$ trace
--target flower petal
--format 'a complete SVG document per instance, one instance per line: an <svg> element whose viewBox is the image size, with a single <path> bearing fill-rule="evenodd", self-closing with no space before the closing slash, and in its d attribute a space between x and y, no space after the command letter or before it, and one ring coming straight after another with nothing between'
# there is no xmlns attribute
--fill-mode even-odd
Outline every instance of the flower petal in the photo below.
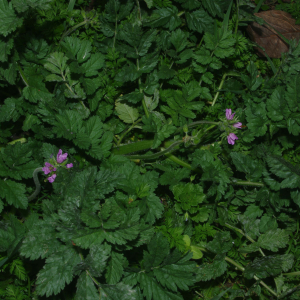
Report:
<svg viewBox="0 0 300 300"><path fill-rule="evenodd" d="M53 183L54 182L57 175L55 174L53 174L53 175L47 178L50 183Z"/></svg>
<svg viewBox="0 0 300 300"><path fill-rule="evenodd" d="M233 133L230 133L227 138L229 144L234 145L235 144L235 140L239 138Z"/></svg>
<svg viewBox="0 0 300 300"><path fill-rule="evenodd" d="M233 114L231 109L226 109L226 113L225 113L227 120L232 120L235 114L234 112Z"/></svg>
<svg viewBox="0 0 300 300"><path fill-rule="evenodd" d="M73 164L71 163L69 164L67 164L66 167L68 168L72 168L73 166Z"/></svg>
<svg viewBox="0 0 300 300"><path fill-rule="evenodd" d="M49 174L51 172L49 168L50 167L45 166L47 167L43 167L42 169L45 175Z"/></svg>
<svg viewBox="0 0 300 300"><path fill-rule="evenodd" d="M59 149L59 151L57 155L57 162L60 163L61 163L66 160L66 159L68 155L68 153L65 153L63 154L61 149Z"/></svg>
<svg viewBox="0 0 300 300"><path fill-rule="evenodd" d="M242 123L240 122L233 124L233 127L238 128L242 128L241 125L242 127Z"/></svg>

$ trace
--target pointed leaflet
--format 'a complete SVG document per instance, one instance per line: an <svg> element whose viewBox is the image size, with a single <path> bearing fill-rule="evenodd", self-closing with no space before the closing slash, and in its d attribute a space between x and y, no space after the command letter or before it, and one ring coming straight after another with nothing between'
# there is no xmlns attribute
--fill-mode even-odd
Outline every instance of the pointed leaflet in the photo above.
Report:
<svg viewBox="0 0 300 300"><path fill-rule="evenodd" d="M254 136L261 136L265 134L267 130L267 127L268 119L266 115L266 106L263 102L258 104L253 102L248 104L246 109L245 111L247 122L247 126L251 132Z"/></svg>
<svg viewBox="0 0 300 300"><path fill-rule="evenodd" d="M169 244L167 240L161 233L157 233L151 240L147 247L149 252L145 251L144 252L144 264L146 271L147 272L151 271L152 268L155 267L159 266L170 252Z"/></svg>
<svg viewBox="0 0 300 300"><path fill-rule="evenodd" d="M94 76L98 74L98 70L102 68L104 65L104 61L105 57L104 55L100 53L95 53L97 54L92 54L89 60L82 65L85 71L85 76L87 77Z"/></svg>
<svg viewBox="0 0 300 300"><path fill-rule="evenodd" d="M77 286L76 284L77 289L75 297L75 300L84 300L82 299L89 300L99 300L100 295L93 281L87 272L83 271L79 277L77 281Z"/></svg>
<svg viewBox="0 0 300 300"><path fill-rule="evenodd" d="M183 210L187 210L191 209L192 206L197 206L203 202L206 196L203 192L203 188L199 185L195 185L191 183L187 183L187 184L183 183L179 183L178 185L173 186L172 191L176 200L180 202L180 206Z"/></svg>
<svg viewBox="0 0 300 300"><path fill-rule="evenodd" d="M194 274L196 270L196 264L190 260L194 254L189 253L179 260L168 263L163 263L163 266L159 268L154 268L153 272L157 280L165 287L175 292L179 289L184 290L188 290L190 285L194 284ZM179 252L177 249L173 250Z"/></svg>
<svg viewBox="0 0 300 300"><path fill-rule="evenodd" d="M20 251L21 255L31 260L35 260L39 258L44 258L49 256L56 252L62 246L61 242L57 238L55 228L53 225L53 220L49 219L45 220L39 220L35 223L33 228L27 233L21 247Z"/></svg>
<svg viewBox="0 0 300 300"><path fill-rule="evenodd" d="M3 105L1 106L0 115L0 122L10 121L11 120L15 122L16 121L19 119L21 113L23 113L22 105L23 97L18 99L14 98L6 98Z"/></svg>
<svg viewBox="0 0 300 300"><path fill-rule="evenodd" d="M140 298L136 298L137 294L136 290L132 289L132 287L123 283L119 283L115 285L102 284L100 287L101 293L101 297L102 295L104 299L109 300L114 300L118 299L127 300L140 300Z"/></svg>
<svg viewBox="0 0 300 300"><path fill-rule="evenodd" d="M212 279L214 279L222 275L223 275L227 268L227 264L224 258L225 255L217 255L217 256L214 261L210 264L206 263L200 265L196 274L196 281L208 281Z"/></svg>
<svg viewBox="0 0 300 300"><path fill-rule="evenodd" d="M7 145L0 157L0 176L8 176L17 180L21 180L23 178L31 178L34 170L40 165L31 159L32 153L32 147L29 143L23 144L18 142L13 145Z"/></svg>
<svg viewBox="0 0 300 300"><path fill-rule="evenodd" d="M299 75L295 75L293 76L292 76L287 86L287 91L285 94L285 98L289 108L291 112L300 111L300 77Z"/></svg>
<svg viewBox="0 0 300 300"><path fill-rule="evenodd" d="M66 63L68 59L62 52L55 52L51 53L49 58L47 60L48 62L44 64L44 67L48 70L55 74L57 74L61 76L61 73L65 71L67 69L67 65Z"/></svg>
<svg viewBox="0 0 300 300"><path fill-rule="evenodd" d="M288 107L284 98L285 94L285 88L281 86L275 89L272 94L268 99L267 102L268 115L272 121L279 121L283 119L287 119L289 117L290 113Z"/></svg>
<svg viewBox="0 0 300 300"><path fill-rule="evenodd" d="M23 19L16 16L11 4L10 2L10 6L6 0L0 0L0 33L1 35L6 36L10 33L16 30L16 28L22 25Z"/></svg>
<svg viewBox="0 0 300 300"><path fill-rule="evenodd" d="M195 10L193 9L197 8L201 6L201 2L200 4L199 0L177 0L175 1L181 3L182 7L188 10Z"/></svg>
<svg viewBox="0 0 300 300"><path fill-rule="evenodd" d="M123 270L125 265L126 265L127 261L123 254L118 253L114 251L112 251L111 257L109 261L107 266L106 271L105 277L108 284L115 284L119 282L123 274Z"/></svg>
<svg viewBox="0 0 300 300"><path fill-rule="evenodd" d="M103 125L99 117L98 116L94 116L90 118L89 118L85 124L81 131L79 131L74 142L76 144L80 147L86 149L92 144L94 144L99 141L99 139L104 131L102 129Z"/></svg>
<svg viewBox="0 0 300 300"><path fill-rule="evenodd" d="M255 275L262 279L267 277L274 276L272 277L279 275L285 268L285 266L289 264L288 261L293 260L293 255L289 254L284 254L286 255L280 255L266 256L261 258L257 258L251 263L246 266L244 274L246 278L251 279Z"/></svg>
<svg viewBox="0 0 300 300"><path fill-rule="evenodd" d="M220 58L223 58L231 56L235 51L235 48L233 47L236 42L236 40L230 31L226 32L226 31L222 33L221 30L218 30L220 36L219 37L213 34L207 33L205 33L204 37L205 45L208 49L214 51L214 55Z"/></svg>
<svg viewBox="0 0 300 300"><path fill-rule="evenodd" d="M277 176L284 179L281 183L281 188L299 188L300 186L300 172L299 168L286 161L282 158L278 156L272 155L268 156L267 156L266 160L270 168L270 171Z"/></svg>
<svg viewBox="0 0 300 300"><path fill-rule="evenodd" d="M0 62L6 62L8 58L8 54L9 56L11 52L11 50L14 44L14 40L13 39L9 39L8 43L0 40Z"/></svg>
<svg viewBox="0 0 300 300"><path fill-rule="evenodd" d="M191 30L196 31L200 33L207 32L213 32L213 26L214 22L213 18L210 17L205 10L195 10L197 11L190 12L186 12L186 17L188 28Z"/></svg>
<svg viewBox="0 0 300 300"><path fill-rule="evenodd" d="M244 155L241 153L235 152L231 152L231 154L230 155L238 171L246 173L246 178L253 181L257 181L262 175L262 171L263 171L261 163L257 160L252 159L250 156Z"/></svg>
<svg viewBox="0 0 300 300"><path fill-rule="evenodd" d="M162 26L169 29L171 31L172 31L178 27L181 23L180 17L178 15L178 9L174 6L171 7L158 9L159 10L155 10L149 18L145 20L145 25L153 27L158 27Z"/></svg>
<svg viewBox="0 0 300 300"><path fill-rule="evenodd" d="M229 232L218 232L214 237L213 241L209 242L206 246L207 249L214 253L219 254L228 252L232 247L233 246L232 241L232 239Z"/></svg>
<svg viewBox="0 0 300 300"><path fill-rule="evenodd" d="M153 299L154 300L183 300L183 298L181 295L170 292L165 288L161 286L153 276L150 272L150 274L146 273L141 273L139 274L138 275L138 280L140 284L140 288L143 290L143 294L146 299L149 300Z"/></svg>
<svg viewBox="0 0 300 300"><path fill-rule="evenodd" d="M172 32L170 39L171 42L175 48L178 53L182 51L186 47L188 43L187 38L188 38L188 34L187 32L183 32L181 29L177 29L177 30Z"/></svg>
<svg viewBox="0 0 300 300"><path fill-rule="evenodd" d="M88 255L84 261L84 263L92 276L99 277L103 274L108 263L108 260L110 256L111 252L111 247L105 243L101 245L96 247L94 246L90 248L90 251Z"/></svg>
<svg viewBox="0 0 300 300"><path fill-rule="evenodd" d="M289 232L283 229L272 229L264 234L260 235L258 239L258 242L259 246L263 248L271 251L276 252L280 249L278 248L283 248L288 244L289 240Z"/></svg>
<svg viewBox="0 0 300 300"><path fill-rule="evenodd" d="M9 180L0 180L0 198L7 201L8 204L11 205L15 206L17 208L26 209L28 205L28 200L26 195L25 197L25 185L8 179Z"/></svg>
<svg viewBox="0 0 300 300"><path fill-rule="evenodd" d="M223 11L227 9L229 5L232 0L216 0L212 1L208 0L203 0L202 3L205 8L211 15L215 17L217 14L219 17L223 17Z"/></svg>
<svg viewBox="0 0 300 300"><path fill-rule="evenodd" d="M69 58L74 59L75 59L78 52L80 48L81 42L81 40L77 38L73 37L67 37L62 41L61 45L67 52L66 54Z"/></svg>
<svg viewBox="0 0 300 300"><path fill-rule="evenodd" d="M44 267L38 274L36 283L37 285L37 293L42 296L45 295L48 297L51 295L56 295L68 284L72 281L73 277L73 268L80 262L80 258L77 252L72 248L65 246L64 250L57 252L46 259L46 263Z"/></svg>
<svg viewBox="0 0 300 300"><path fill-rule="evenodd" d="M50 9L52 7L48 4L52 1L50 0L41 0L37 1L25 0L14 0L12 1L14 8L18 11L16 12L22 13L26 11L31 8L34 9L44 10L45 11Z"/></svg>
<svg viewBox="0 0 300 300"><path fill-rule="evenodd" d="M80 115L77 111L71 110L65 110L61 113L55 116L56 120L54 123L55 127L53 128L53 132L57 133L57 137L63 137L69 140L73 140L77 133L82 127L82 119Z"/></svg>
<svg viewBox="0 0 300 300"><path fill-rule="evenodd" d="M120 119L124 121L126 123L134 123L138 118L139 114L137 109L135 108L133 108L125 104L119 103L117 103L116 106L116 110Z"/></svg>

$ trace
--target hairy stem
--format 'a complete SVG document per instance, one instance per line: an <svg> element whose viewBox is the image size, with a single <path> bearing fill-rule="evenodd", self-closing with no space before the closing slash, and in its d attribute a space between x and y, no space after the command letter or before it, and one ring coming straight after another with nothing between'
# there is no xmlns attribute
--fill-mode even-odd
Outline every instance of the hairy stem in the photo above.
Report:
<svg viewBox="0 0 300 300"><path fill-rule="evenodd" d="M142 22L142 18L141 13L140 5L138 0L136 0L136 1L138 8L138 16L140 21Z"/></svg>
<svg viewBox="0 0 300 300"><path fill-rule="evenodd" d="M214 106L219 95L220 91L222 88L224 84L225 80L227 76L240 76L237 72L232 71L225 73L223 76L218 89L217 93L216 93L212 103L211 105Z"/></svg>
<svg viewBox="0 0 300 300"><path fill-rule="evenodd" d="M175 142L166 149L162 148L163 150L154 154L146 155L127 155L125 156L131 159L135 159L148 160L155 159L163 155L171 152L172 151L176 150L175 148L182 143L184 142L182 141L179 141Z"/></svg>
<svg viewBox="0 0 300 300"><path fill-rule="evenodd" d="M262 183L255 182L245 181L232 181L231 183L235 185L240 185L251 186L258 187L262 187L265 185Z"/></svg>
<svg viewBox="0 0 300 300"><path fill-rule="evenodd" d="M242 231L242 230L227 223L225 223L225 225L226 227L234 230L238 232L244 236L250 241L253 243L255 243L255 241L248 235ZM259 250L262 255L262 256L266 256L265 255L261 248L259 248Z"/></svg>
<svg viewBox="0 0 300 300"><path fill-rule="evenodd" d="M177 157L169 153L168 153L163 154L169 159L174 162L182 166L183 167L187 168L191 170L193 169L192 166L187 163L183 161ZM162 149L164 149L163 147Z"/></svg>
<svg viewBox="0 0 300 300"><path fill-rule="evenodd" d="M282 273L282 275L287 276L300 276L300 271L296 271L298 272L284 273Z"/></svg>
<svg viewBox="0 0 300 300"><path fill-rule="evenodd" d="M39 194L41 189L41 185L38 178L38 173L43 171L42 169L44 168L40 167L38 168L36 168L33 173L33 178L36 188L36 189L32 195L28 197L28 201L31 201L36 198L38 194Z"/></svg>
<svg viewBox="0 0 300 300"><path fill-rule="evenodd" d="M115 44L117 32L117 24L118 18L117 20L117 16L116 14L115 25L115 29L113 43L113 48L115 48Z"/></svg>
<svg viewBox="0 0 300 300"><path fill-rule="evenodd" d="M59 45L63 40L63 39L74 31L78 28L90 22L93 19L89 19L85 20L82 22L74 26L64 33L61 38L59 42Z"/></svg>
<svg viewBox="0 0 300 300"><path fill-rule="evenodd" d="M245 271L245 268L237 262L230 258L226 256L225 255L225 260L233 265L238 269L243 272ZM254 279L258 281L259 281L259 283L267 289L270 293L276 297L278 297L278 295L267 285L255 275L254 274ZM209 252L206 248L202 247L199 247L199 249L203 252Z"/></svg>

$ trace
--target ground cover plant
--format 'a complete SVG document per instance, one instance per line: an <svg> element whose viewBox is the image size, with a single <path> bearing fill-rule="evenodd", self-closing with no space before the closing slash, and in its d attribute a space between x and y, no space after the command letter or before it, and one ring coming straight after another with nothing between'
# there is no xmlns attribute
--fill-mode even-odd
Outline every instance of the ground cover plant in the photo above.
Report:
<svg viewBox="0 0 300 300"><path fill-rule="evenodd" d="M300 273L299 218L300 196L300 74L300 45L295 41L287 41L290 50L279 59L258 57L244 29L252 21L263 22L253 15L258 10L253 1L243 0L143 0L76 1L46 0L0 0L0 254L0 299L90 299L131 300L232 299L300 299L299 283Z"/></svg>

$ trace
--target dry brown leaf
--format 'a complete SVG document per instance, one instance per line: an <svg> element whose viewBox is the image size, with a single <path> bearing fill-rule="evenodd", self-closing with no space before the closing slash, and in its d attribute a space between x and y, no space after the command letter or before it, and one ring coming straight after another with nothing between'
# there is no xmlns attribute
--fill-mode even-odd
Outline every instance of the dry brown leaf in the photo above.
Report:
<svg viewBox="0 0 300 300"><path fill-rule="evenodd" d="M254 22L247 27L247 31L253 41L264 48L268 56L272 58L280 58L282 53L288 51L288 46L281 38L274 29L281 33L285 37L289 40L292 39L296 39L298 42L300 38L300 25L295 25L296 20L289 14L285 12L277 10L270 10L257 13L254 15L263 19L275 29L267 25L259 25L258 23ZM259 48L256 49L264 56L264 52Z"/></svg>

